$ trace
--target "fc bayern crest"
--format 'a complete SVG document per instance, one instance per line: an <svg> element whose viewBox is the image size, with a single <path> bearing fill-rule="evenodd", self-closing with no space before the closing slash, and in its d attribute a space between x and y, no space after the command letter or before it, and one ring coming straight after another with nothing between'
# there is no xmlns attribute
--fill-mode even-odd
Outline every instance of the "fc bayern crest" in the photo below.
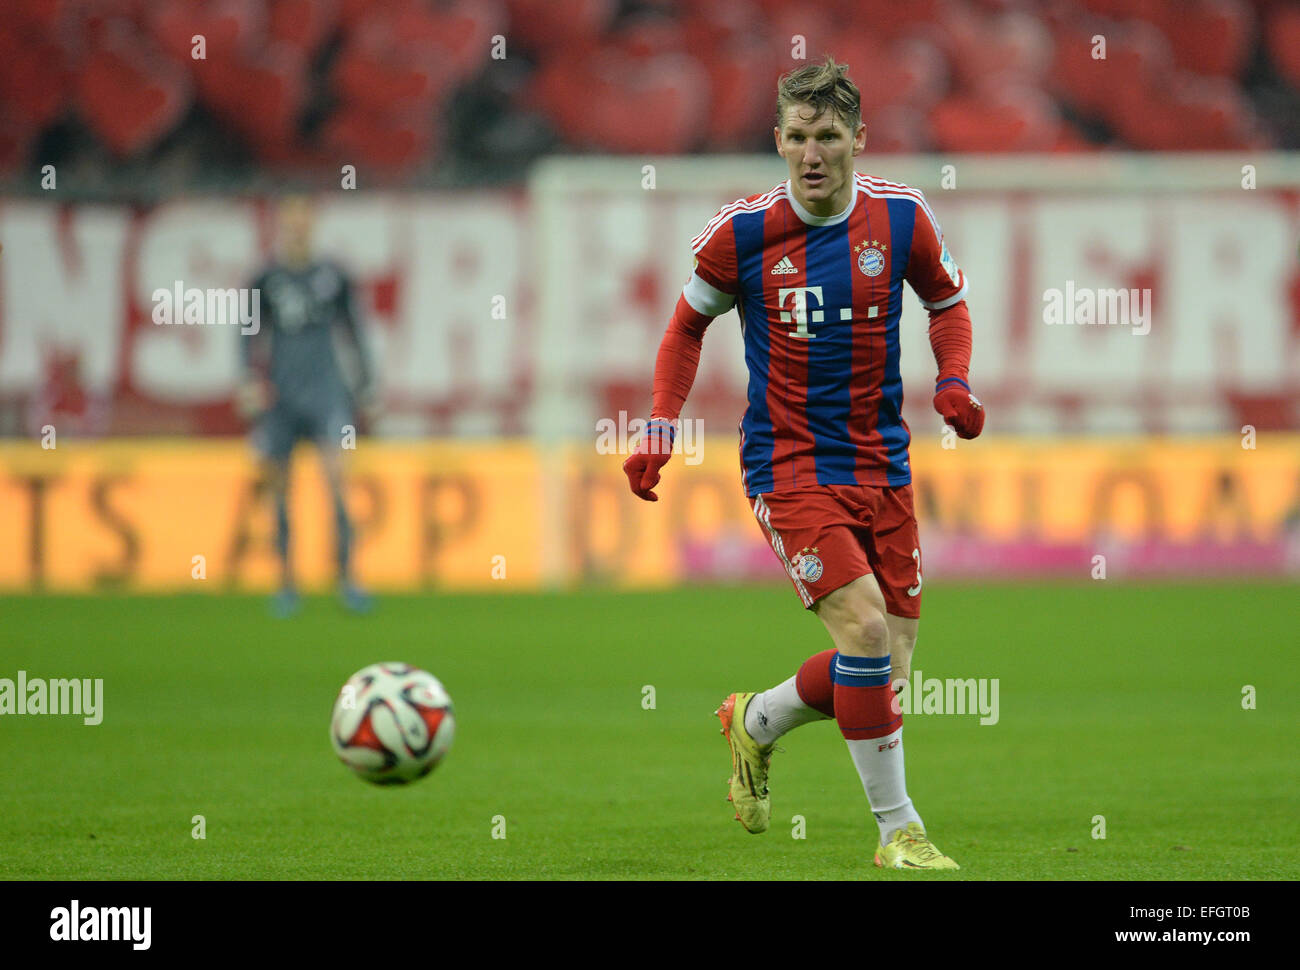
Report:
<svg viewBox="0 0 1300 970"><path fill-rule="evenodd" d="M885 257L879 249L872 247L861 251L858 261L858 266L861 272L870 277L877 277L885 269Z"/></svg>
<svg viewBox="0 0 1300 970"><path fill-rule="evenodd" d="M815 582L820 579L823 573L823 564L818 556L806 553L799 558L798 569L802 579L808 582Z"/></svg>

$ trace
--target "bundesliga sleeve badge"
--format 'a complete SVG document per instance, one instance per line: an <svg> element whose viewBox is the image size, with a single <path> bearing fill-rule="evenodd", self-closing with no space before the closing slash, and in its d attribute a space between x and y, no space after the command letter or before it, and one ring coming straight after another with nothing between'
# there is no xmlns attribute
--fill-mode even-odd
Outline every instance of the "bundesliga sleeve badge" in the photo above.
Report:
<svg viewBox="0 0 1300 970"><path fill-rule="evenodd" d="M948 250L945 242L943 242L940 262L952 282L953 286L960 286L960 272L955 261Z"/></svg>

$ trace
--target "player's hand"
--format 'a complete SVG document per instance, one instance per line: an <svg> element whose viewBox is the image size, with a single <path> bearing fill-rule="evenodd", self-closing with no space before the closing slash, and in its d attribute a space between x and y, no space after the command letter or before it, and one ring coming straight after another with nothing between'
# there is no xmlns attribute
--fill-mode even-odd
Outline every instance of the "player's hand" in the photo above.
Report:
<svg viewBox="0 0 1300 970"><path fill-rule="evenodd" d="M257 378L247 378L241 382L236 390L235 399L235 407L238 414L245 420L252 420L262 414L269 408L271 394L266 382Z"/></svg>
<svg viewBox="0 0 1300 970"><path fill-rule="evenodd" d="M937 383L934 404L935 409L944 419L945 423L953 427L959 437L965 439L973 439L981 433L985 419L985 412L980 402L973 394L965 381L955 377L941 380Z"/></svg>
<svg viewBox="0 0 1300 970"><path fill-rule="evenodd" d="M633 454L622 464L633 494L646 501L658 501L658 495L652 490L660 481L660 471L671 457L675 433L671 423L663 419L651 419Z"/></svg>

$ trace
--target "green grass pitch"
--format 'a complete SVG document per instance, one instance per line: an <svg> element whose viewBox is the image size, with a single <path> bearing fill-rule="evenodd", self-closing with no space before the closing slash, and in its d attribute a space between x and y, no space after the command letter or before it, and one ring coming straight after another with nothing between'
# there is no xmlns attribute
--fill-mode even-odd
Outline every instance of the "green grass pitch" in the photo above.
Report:
<svg viewBox="0 0 1300 970"><path fill-rule="evenodd" d="M1300 876L1296 726L1300 721L1300 665L1295 664L1297 587L1276 583L1139 586L1100 581L1089 585L928 586L915 666L927 677L999 678L1000 721L983 727L976 716L911 715L905 733L909 790L936 843L964 866L958 873L884 873L870 865L875 828L843 741L830 721L788 734L772 768L773 827L761 837L744 833L724 800L729 757L712 713L728 692L779 683L829 640L787 587L707 588L649 593L388 596L368 618L344 615L332 598L309 598L298 619L274 621L260 596L0 598L0 677L103 677L104 723L85 727L77 717L0 717L0 879L1076 879L1295 879ZM356 779L335 759L328 742L328 716L338 688L355 669L384 659L426 666L444 681L456 704L458 735L447 760L428 778L407 788L376 788ZM1257 709L1242 710L1243 686L1257 689ZM206 839L192 839L194 815L205 816ZM1098 814L1105 819L1105 839L1092 838ZM645 686L654 687L654 709L642 707ZM495 818L504 818L505 838L493 838Z"/></svg>

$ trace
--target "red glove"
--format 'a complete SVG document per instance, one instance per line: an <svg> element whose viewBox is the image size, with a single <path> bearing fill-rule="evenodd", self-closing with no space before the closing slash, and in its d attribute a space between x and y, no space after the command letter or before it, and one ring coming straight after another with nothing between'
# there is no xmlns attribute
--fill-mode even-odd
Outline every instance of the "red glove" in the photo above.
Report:
<svg viewBox="0 0 1300 970"><path fill-rule="evenodd" d="M980 434L984 425L985 415L982 405L971 392L968 384L959 378L950 377L938 381L933 403L936 411L944 418L945 423L953 427L960 438L973 439Z"/></svg>
<svg viewBox="0 0 1300 970"><path fill-rule="evenodd" d="M627 475L633 494L646 501L658 501L658 495L651 490L660 482L660 471L671 457L675 433L672 423L664 419L651 419L633 454L623 464L623 469Z"/></svg>

